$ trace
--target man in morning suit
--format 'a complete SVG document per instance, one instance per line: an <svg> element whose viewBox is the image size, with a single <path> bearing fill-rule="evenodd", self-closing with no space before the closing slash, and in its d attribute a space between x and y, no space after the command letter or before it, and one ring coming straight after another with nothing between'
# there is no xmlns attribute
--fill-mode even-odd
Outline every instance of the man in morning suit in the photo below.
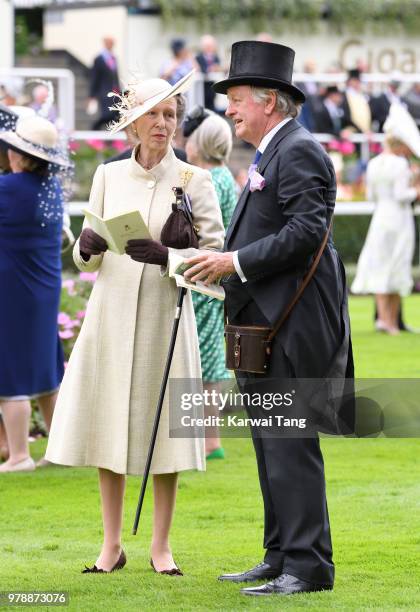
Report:
<svg viewBox="0 0 420 612"><path fill-rule="evenodd" d="M233 120L236 136L255 146L257 171L265 180L256 180L256 190L248 182L240 197L227 232L224 253L206 253L190 259L192 266L185 274L190 278L210 283L223 277L229 324L275 326L290 301L324 238L334 211L336 184L332 162L318 142L295 119L305 95L291 83L295 51L287 47L271 43L244 41L233 44L229 78L215 84L215 90L228 96L227 116ZM220 580L252 583L263 579L266 584L244 588L240 591L247 595L282 595L331 589L334 581L334 568L326 497L323 461L318 436L300 437L259 436L252 430L264 507L264 560L248 571L220 576ZM235 371L240 390L255 387L260 394L271 387L268 381L303 378L322 379L332 375L342 379L353 374L344 269L330 237L314 276L274 340L267 375Z"/></svg>
<svg viewBox="0 0 420 612"><path fill-rule="evenodd" d="M98 104L100 116L94 123L92 127L93 130L99 130L115 119L118 119L118 112L108 109L114 103L112 98L108 97L108 93L113 91L120 94L120 88L117 61L113 53L114 39L110 37L105 37L103 41L104 47L101 53L96 57L91 71L90 92L90 97L89 104L96 99Z"/></svg>
<svg viewBox="0 0 420 612"><path fill-rule="evenodd" d="M343 95L340 91L337 86L333 85L327 87L325 93L313 106L314 132L321 133L331 134L339 138L343 136L342 132L351 125L350 117L346 116L341 106Z"/></svg>

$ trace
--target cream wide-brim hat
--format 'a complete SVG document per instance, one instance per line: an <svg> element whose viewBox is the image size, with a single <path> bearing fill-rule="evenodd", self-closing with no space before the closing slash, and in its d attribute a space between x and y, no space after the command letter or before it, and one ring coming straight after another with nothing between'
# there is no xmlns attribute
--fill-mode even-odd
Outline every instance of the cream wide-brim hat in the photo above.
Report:
<svg viewBox="0 0 420 612"><path fill-rule="evenodd" d="M124 95L120 97L120 102L111 108L117 110L120 114L120 120L110 126L110 132L113 134L125 128L158 104L187 90L193 81L194 69L174 85L163 79L157 78L153 78L130 84L125 91ZM108 96L115 96L115 93L110 92Z"/></svg>
<svg viewBox="0 0 420 612"><path fill-rule="evenodd" d="M384 133L389 135L402 142L407 146L416 157L420 158L420 133L415 121L406 108L401 103L392 103L390 107L389 113L383 127Z"/></svg>
<svg viewBox="0 0 420 612"><path fill-rule="evenodd" d="M58 132L54 125L48 120L42 117L36 116L21 117L17 122L15 131L0 132L0 142L4 143L9 147L16 151L48 162L63 167L68 167L72 165L70 161L61 153L57 150L58 140Z"/></svg>

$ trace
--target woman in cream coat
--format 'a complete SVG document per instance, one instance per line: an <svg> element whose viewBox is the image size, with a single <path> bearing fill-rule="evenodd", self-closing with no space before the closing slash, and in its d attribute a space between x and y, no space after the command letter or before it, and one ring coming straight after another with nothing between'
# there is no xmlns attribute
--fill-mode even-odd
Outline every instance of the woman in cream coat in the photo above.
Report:
<svg viewBox="0 0 420 612"><path fill-rule="evenodd" d="M165 273L172 254L176 252L187 256L197 251L190 249L182 251L169 250L160 243L160 232L171 211L173 187L183 185L192 202L194 222L199 228L199 249L218 250L222 248L224 231L216 194L209 173L180 161L174 155L171 143L183 105L180 93L190 84L191 74L173 86L160 79L150 79L132 86L120 104L121 120L112 130L116 131L131 124L139 140L130 159L99 166L94 177L90 199L90 210L106 218L138 207L154 240L132 240L122 256L109 252L105 241L86 225L74 249L74 260L81 271L99 271L88 305L84 323L68 364L57 403L46 456L49 461L70 466L95 466L99 468L104 534L102 550L94 566L84 571L107 572L123 567L126 561L121 545L121 535L125 474L141 475L143 471L175 312L178 291L175 282ZM156 571L176 575L181 573L174 562L169 544L169 531L175 503L178 471L192 469L205 470L203 439L196 438L169 438L168 395L167 392L151 469L154 485L154 522L150 561ZM191 296L188 291L185 300L170 374L171 378L197 379L201 377L197 335Z"/></svg>

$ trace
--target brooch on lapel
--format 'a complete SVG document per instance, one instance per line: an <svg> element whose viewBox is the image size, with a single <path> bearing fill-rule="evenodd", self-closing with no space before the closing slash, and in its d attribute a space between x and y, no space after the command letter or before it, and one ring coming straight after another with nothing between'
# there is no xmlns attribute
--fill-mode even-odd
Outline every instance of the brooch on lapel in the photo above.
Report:
<svg viewBox="0 0 420 612"><path fill-rule="evenodd" d="M181 185L184 189L185 188L192 177L193 176L193 172L189 170L185 170L180 173L181 179Z"/></svg>
<svg viewBox="0 0 420 612"><path fill-rule="evenodd" d="M182 184L181 190L185 190L186 187L190 180L194 175L193 171L189 170L185 170L180 173L181 181L181 186ZM192 205L190 197L187 193L183 193L185 204L189 212L189 214L192 218ZM176 198L179 197L179 192L176 191L181 188L173 187L172 190L174 191ZM193 224L193 228L196 234L199 235L199 227ZM176 202L179 207L179 199L177 199Z"/></svg>

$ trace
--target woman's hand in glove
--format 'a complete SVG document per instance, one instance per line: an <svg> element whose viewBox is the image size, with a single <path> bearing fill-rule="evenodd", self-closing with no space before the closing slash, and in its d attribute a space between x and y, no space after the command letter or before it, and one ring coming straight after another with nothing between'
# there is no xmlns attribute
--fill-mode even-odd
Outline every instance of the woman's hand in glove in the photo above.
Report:
<svg viewBox="0 0 420 612"><path fill-rule="evenodd" d="M168 258L168 248L157 241L149 239L135 239L127 241L126 253L135 261L152 264L166 266Z"/></svg>
<svg viewBox="0 0 420 612"><path fill-rule="evenodd" d="M79 239L79 247L82 258L86 261L88 261L91 255L97 255L107 250L108 246L105 240L91 229L86 227L82 232Z"/></svg>

